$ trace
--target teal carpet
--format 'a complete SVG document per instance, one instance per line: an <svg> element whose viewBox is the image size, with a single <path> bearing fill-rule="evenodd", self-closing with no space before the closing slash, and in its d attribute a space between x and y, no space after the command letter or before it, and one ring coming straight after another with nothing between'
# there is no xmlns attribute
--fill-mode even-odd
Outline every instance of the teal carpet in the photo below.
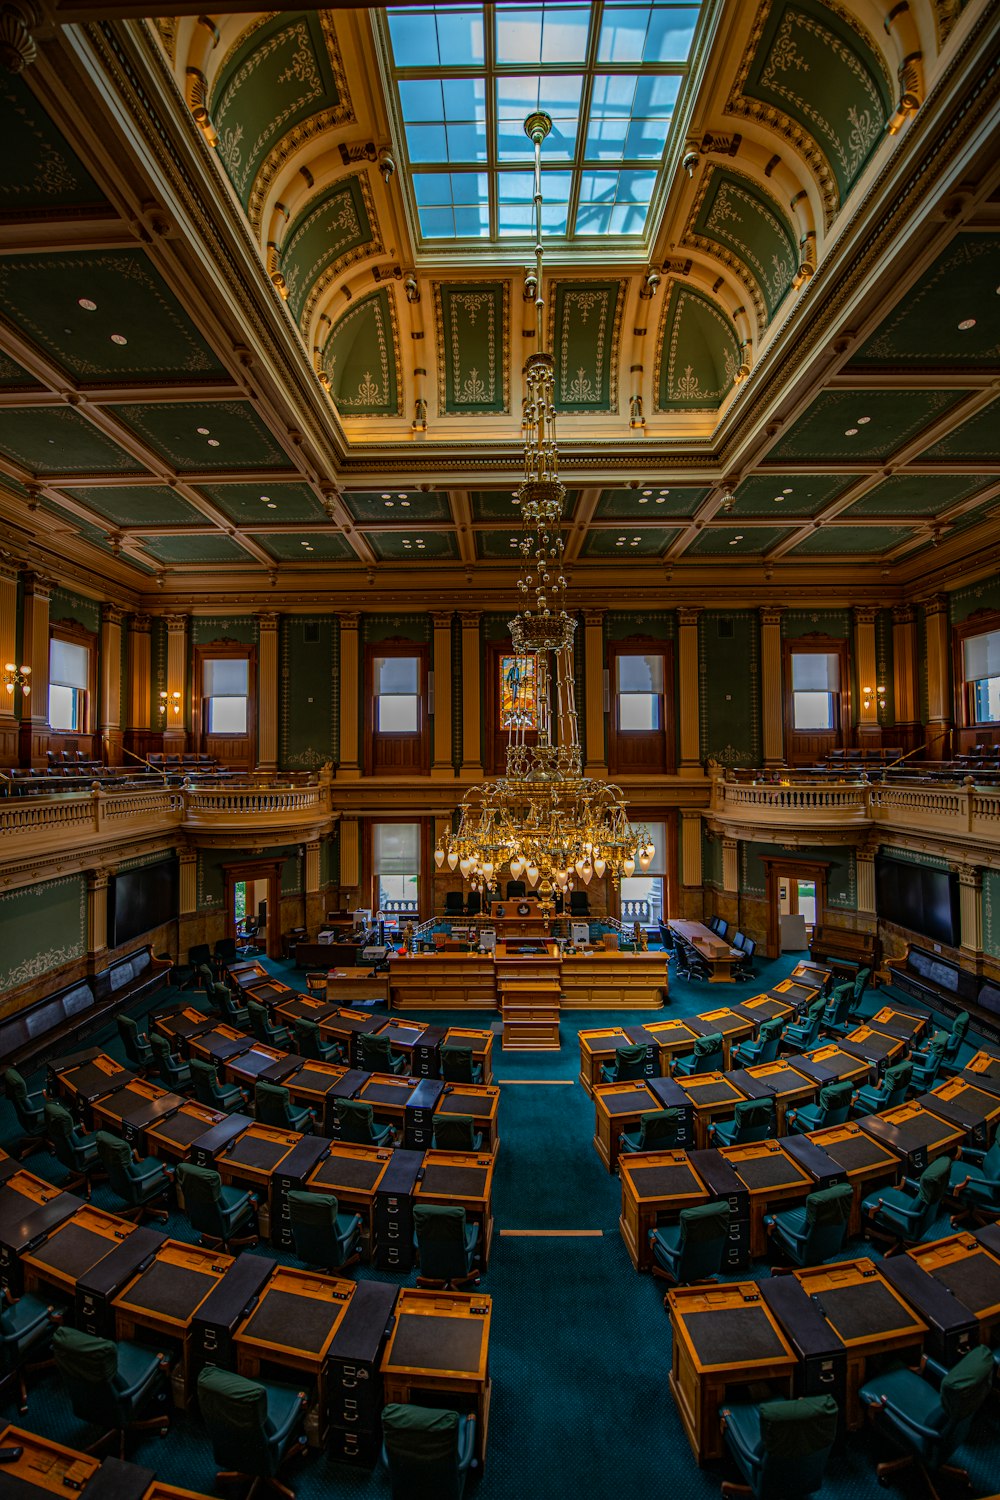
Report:
<svg viewBox="0 0 1000 1500"><path fill-rule="evenodd" d="M593 1147L593 1106L577 1082L579 1028L641 1022L654 1012L575 1012L563 1014L561 1051L504 1055L496 1039L493 1074L503 1086L500 1116L501 1146L494 1179L495 1232L490 1266L480 1285L493 1299L490 1365L493 1386L487 1464L467 1492L479 1500L525 1500L636 1496L651 1500L708 1500L734 1472L726 1462L698 1470L669 1394L670 1326L662 1305L663 1284L634 1271L618 1231L620 1182L605 1171ZM196 1417L176 1412L168 1441L138 1433L128 1454L177 1486L211 1493L215 1469L208 1442ZM871 1500L886 1492L914 1498L926 1492L910 1475L885 1492L875 1481L874 1464L889 1452L867 1431L837 1442L822 1493L834 1500ZM289 1472L299 1500L387 1500L390 1488L384 1471L358 1469L315 1454ZM794 963L789 957L759 967L751 984L708 986L671 979L671 1014L686 1015L747 998L784 976ZM1000 1403L993 1396L956 1459L969 1465L976 1497L1000 1491ZM27 1426L58 1440L83 1445L88 1432L73 1416L54 1371L32 1381ZM54 1158L42 1151L25 1160L25 1166L56 1183L64 1173ZM503 1230L600 1230L599 1237L504 1237ZM489 1027L492 1015L464 1012L434 1019ZM9 1103L0 1100L0 1142L17 1134ZM195 1239L185 1218L174 1212L166 1229L175 1239ZM93 1039L121 1058L117 1033L110 1028ZM402 1281L362 1266L357 1276L413 1285L416 1273ZM96 1188L94 1205L114 1210L116 1200L106 1188ZM302 976L286 964L267 965L300 987ZM871 1253L862 1242L852 1242L845 1256ZM0 1416L17 1422L16 1408L8 1402ZM155 1007L163 1010L176 995L157 995ZM570 1086L551 1086L529 1080L573 1080ZM768 1275L768 1267L758 1262L751 1275ZM946 1216L935 1232L950 1232ZM41 1085L40 1072L28 1084Z"/></svg>

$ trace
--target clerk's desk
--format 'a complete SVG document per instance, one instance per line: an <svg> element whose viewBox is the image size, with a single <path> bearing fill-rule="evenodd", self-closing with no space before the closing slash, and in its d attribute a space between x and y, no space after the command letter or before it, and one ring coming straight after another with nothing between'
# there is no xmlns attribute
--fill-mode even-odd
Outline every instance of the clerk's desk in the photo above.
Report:
<svg viewBox="0 0 1000 1500"><path fill-rule="evenodd" d="M714 1287L687 1287L670 1290L667 1298L672 1330L672 1366L669 1384L687 1437L699 1464L723 1455L719 1413L728 1388L766 1379L774 1396L790 1396L797 1363L793 1350L754 1282L736 1282Z"/></svg>
<svg viewBox="0 0 1000 1500"><path fill-rule="evenodd" d="M710 967L710 982L724 982L733 980L732 966L743 958L741 950L736 949L701 922L675 919L669 921L670 930L693 947Z"/></svg>
<svg viewBox="0 0 1000 1500"><path fill-rule="evenodd" d="M153 1471L135 1464L108 1457L103 1460L71 1449L21 1427L6 1425L0 1433L0 1448L21 1448L19 1458L0 1465L0 1500L50 1500L54 1496L76 1500L145 1500L154 1478Z"/></svg>
<svg viewBox="0 0 1000 1500"><path fill-rule="evenodd" d="M403 1288L397 1298L395 1322L381 1363L385 1403L411 1403L416 1396L423 1403L476 1414L476 1454L481 1464L485 1457L491 1389L488 1368L488 1351L491 1320L491 1298L481 1293L442 1292Z"/></svg>

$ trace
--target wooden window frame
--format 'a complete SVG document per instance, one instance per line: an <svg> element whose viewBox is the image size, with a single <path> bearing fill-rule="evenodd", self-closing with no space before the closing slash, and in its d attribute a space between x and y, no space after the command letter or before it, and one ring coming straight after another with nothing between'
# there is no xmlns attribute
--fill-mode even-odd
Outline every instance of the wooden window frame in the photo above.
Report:
<svg viewBox="0 0 1000 1500"><path fill-rule="evenodd" d="M251 768L257 763L257 646L223 639L219 641L196 645L193 649L192 718L192 730L196 751L201 751L206 741L220 740L229 745L247 745ZM245 733L208 732L207 721L208 697L203 693L204 662L215 659L245 659L248 665L247 728Z"/></svg>
<svg viewBox="0 0 1000 1500"><path fill-rule="evenodd" d="M419 774L428 775L430 770L430 736L429 689L430 651L427 644L405 640L397 637L365 645L364 674L365 712L364 723L364 774L372 776L385 776ZM377 729L377 699L374 682L374 661L378 657L415 658L418 662L418 729L414 732L382 732ZM412 749L415 753L397 763L384 762L378 752L382 745Z"/></svg>
<svg viewBox="0 0 1000 1500"><path fill-rule="evenodd" d="M608 739L608 762L610 774L674 774L676 770L676 729L674 707L674 643L645 636L632 636L608 642L606 659L609 687L609 707L607 715ZM617 663L622 656L661 655L663 663L663 691L661 695L661 728L654 731L629 731L620 729L617 684ZM649 748L650 754L646 756L624 756L626 746L633 751Z"/></svg>
<svg viewBox="0 0 1000 1500"><path fill-rule="evenodd" d="M971 684L965 679L964 656L964 645L967 640L1000 629L1000 610L981 609L976 611L960 624L953 627L952 638L954 696L956 721L961 729L995 731L1000 727L1000 720L977 721L973 716Z"/></svg>
<svg viewBox="0 0 1000 1500"><path fill-rule="evenodd" d="M794 764L798 763L796 739L809 740L826 739L826 750L847 748L852 728L850 686L851 659L849 642L843 639L816 633L805 636L787 639L782 642L784 693L784 716L785 740L788 751L785 758ZM794 693L792 683L792 656L807 654L835 654L839 660L840 688L834 695L837 723L832 730L799 730L794 727ZM801 758L805 761L815 758L804 751Z"/></svg>
<svg viewBox="0 0 1000 1500"><path fill-rule="evenodd" d="M437 867L433 864L434 830L434 818L405 815L380 815L361 819L361 884L359 889L368 893L368 903L374 914L378 909L378 893L374 868L373 827L377 824L418 824L420 829L419 839L418 904L417 918L422 921L425 910L433 915L434 896L433 877ZM405 924L400 924L400 935Z"/></svg>
<svg viewBox="0 0 1000 1500"><path fill-rule="evenodd" d="M70 737L74 736L93 735L97 732L96 719L96 710L98 687L98 635L77 620L51 622L49 632L50 654L46 669L48 684L51 688L51 642L57 640L84 647L88 650L87 686L84 690L84 723L74 730L51 726L51 710L47 709L50 729L54 735Z"/></svg>

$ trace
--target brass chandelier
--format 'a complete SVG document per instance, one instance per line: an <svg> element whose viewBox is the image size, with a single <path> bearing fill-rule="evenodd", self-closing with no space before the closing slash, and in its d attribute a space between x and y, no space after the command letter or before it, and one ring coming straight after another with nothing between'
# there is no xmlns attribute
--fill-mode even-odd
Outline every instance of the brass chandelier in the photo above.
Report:
<svg viewBox="0 0 1000 1500"><path fill-rule="evenodd" d="M649 866L655 851L645 828L635 833L619 786L584 776L574 686L572 645L577 623L566 611L562 527L565 490L560 478L554 403L554 360L544 347L541 146L553 126L550 117L541 110L529 116L523 128L534 146L535 270L526 283L535 294L537 349L525 362L522 426L525 461L524 477L513 502L520 507L523 529L520 551L527 563L517 588L529 599L509 625L515 655L508 679L510 694L504 715L509 732L504 775L469 788L461 805L457 832L443 836L435 851L436 865L460 870L463 880L481 892L495 891L502 870L508 865L512 879L522 878L548 903L555 894L609 873L614 884Z"/></svg>

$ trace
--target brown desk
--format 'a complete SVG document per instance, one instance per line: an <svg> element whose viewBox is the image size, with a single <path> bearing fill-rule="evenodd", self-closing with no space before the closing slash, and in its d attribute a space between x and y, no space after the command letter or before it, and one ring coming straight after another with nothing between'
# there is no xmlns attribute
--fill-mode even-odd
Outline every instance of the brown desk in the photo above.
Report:
<svg viewBox="0 0 1000 1500"><path fill-rule="evenodd" d="M415 1186L415 1202L464 1207L468 1222L479 1223L482 1266L486 1270L491 1246L494 1224L492 1212L492 1187L495 1157L486 1153L466 1153L429 1150L424 1155L423 1164Z"/></svg>
<svg viewBox="0 0 1000 1500"><path fill-rule="evenodd" d="M1000 1095L978 1085L959 1075L936 1084L922 1100L932 1112L937 1112L939 1100L943 1118L954 1124L969 1122L970 1142L978 1149L987 1150L994 1136L1000 1116Z"/></svg>
<svg viewBox="0 0 1000 1500"><path fill-rule="evenodd" d="M734 1011L744 1015L752 1021L754 1026L754 1036L758 1034L761 1025L770 1019L790 1020L796 1012L796 1007L787 1001L780 1000L769 994L763 994L740 1003L733 1007Z"/></svg>
<svg viewBox="0 0 1000 1500"><path fill-rule="evenodd" d="M838 1125L824 1127L809 1133L808 1138L829 1155L845 1172L853 1191L849 1235L860 1235L862 1231L860 1202L879 1185L896 1183L903 1172L898 1155L881 1141L866 1133L857 1122L849 1122Z"/></svg>
<svg viewBox="0 0 1000 1500"><path fill-rule="evenodd" d="M316 1130L326 1132L330 1122L329 1098L330 1092L350 1071L342 1065L319 1060L307 1059L292 1072L284 1076L281 1081L283 1087L287 1088L292 1102L312 1109L316 1117Z"/></svg>
<svg viewBox="0 0 1000 1500"><path fill-rule="evenodd" d="M867 1060L843 1050L838 1043L824 1043L794 1057L793 1061L797 1070L805 1075L814 1079L820 1086L837 1081L856 1081L860 1084L868 1078L870 1069Z"/></svg>
<svg viewBox="0 0 1000 1500"><path fill-rule="evenodd" d="M0 1435L0 1446L19 1447L23 1450L19 1458L0 1469L0 1482L7 1478L66 1499L84 1488L101 1467L101 1460L63 1446L28 1430L7 1424Z"/></svg>
<svg viewBox="0 0 1000 1500"><path fill-rule="evenodd" d="M634 1265L639 1272L648 1268L652 1262L649 1233L661 1224L676 1221L682 1209L707 1202L709 1195L697 1173L691 1165L686 1151L674 1149L652 1153L625 1153L618 1156L618 1165L622 1188L622 1205L619 1228Z"/></svg>
<svg viewBox="0 0 1000 1500"><path fill-rule="evenodd" d="M392 1010L451 1010L469 1008L494 1011L497 1007L496 975L491 955L476 953L444 952L417 956L392 956L389 961L390 1006Z"/></svg>
<svg viewBox="0 0 1000 1500"><path fill-rule="evenodd" d="M670 920L669 929L693 946L710 967L710 982L732 982L732 966L744 957L740 950L732 948L729 943L700 922L683 920Z"/></svg>
<svg viewBox="0 0 1000 1500"><path fill-rule="evenodd" d="M464 1114L474 1117L476 1131L483 1132L483 1148L492 1154L496 1153L500 1140L498 1115L501 1089L496 1085L455 1084L446 1084L434 1111L434 1115Z"/></svg>
<svg viewBox="0 0 1000 1500"><path fill-rule="evenodd" d="M681 1019L644 1022L642 1029L656 1040L659 1053L659 1071L662 1076L669 1076L673 1066L673 1061L676 1057L688 1054L693 1051L697 1037L702 1033L694 1030Z"/></svg>
<svg viewBox="0 0 1000 1500"><path fill-rule="evenodd" d="M723 1456L719 1414L728 1387L765 1379L778 1395L791 1395L797 1360L780 1327L753 1282L738 1282L710 1288L688 1287L669 1291L668 1298L673 1344L670 1389L698 1464Z"/></svg>
<svg viewBox="0 0 1000 1500"><path fill-rule="evenodd" d="M312 1169L304 1185L307 1190L319 1193L331 1193L336 1196L341 1211L353 1211L361 1215L369 1249L374 1244L374 1208L377 1191L392 1157L392 1149L333 1141L327 1156Z"/></svg>
<svg viewBox="0 0 1000 1500"><path fill-rule="evenodd" d="M698 1149L707 1148L710 1127L716 1121L732 1119L738 1103L745 1102L747 1096L721 1071L683 1076L675 1076L673 1082L683 1090L694 1110L695 1139Z"/></svg>
<svg viewBox="0 0 1000 1500"><path fill-rule="evenodd" d="M309 1271L298 1271L279 1265L261 1292L257 1305L235 1335L237 1372L258 1379L268 1366L306 1376L315 1386L315 1407L318 1417L316 1446L326 1445L329 1421L326 1368L330 1346L347 1311L357 1286L351 1281Z"/></svg>
<svg viewBox="0 0 1000 1500"><path fill-rule="evenodd" d="M580 1060L579 1080L587 1093L591 1095L594 1084L601 1081L601 1066L613 1062L618 1049L631 1046L640 1041L652 1049L653 1041L641 1028L631 1027L610 1026L581 1030L578 1035ZM658 1047L651 1068L658 1074L660 1070Z"/></svg>
<svg viewBox="0 0 1000 1500"><path fill-rule="evenodd" d="M210 1030L190 1035L187 1041L188 1056L216 1063L224 1063L228 1058L248 1049L253 1044L254 1038L226 1023L218 1022Z"/></svg>
<svg viewBox="0 0 1000 1500"><path fill-rule="evenodd" d="M869 1020L867 1024L875 1027L882 1026L889 1026L898 1034L907 1034L912 1042L916 1042L925 1032L928 1026L929 1018L925 1015L918 1015L900 1008L894 1004L889 1003L881 1007Z"/></svg>
<svg viewBox="0 0 1000 1500"><path fill-rule="evenodd" d="M191 1037L213 1028L217 1018L204 1012L193 1006L185 1006L157 1016L152 1021L151 1030L167 1039L171 1044L172 1051L179 1051L186 1056L189 1052L188 1044Z"/></svg>
<svg viewBox="0 0 1000 1500"><path fill-rule="evenodd" d="M292 1071L295 1063L288 1059L293 1055L282 1049L253 1039L250 1045L224 1060L222 1070L226 1079L244 1087L252 1094L257 1079L263 1074L273 1081L278 1081L278 1075Z"/></svg>
<svg viewBox="0 0 1000 1500"><path fill-rule="evenodd" d="M371 967L348 967L340 966L328 971L326 978L326 998L339 1006L352 1004L359 1001L389 1003L389 977L387 973L372 974Z"/></svg>
<svg viewBox="0 0 1000 1500"><path fill-rule="evenodd" d="M661 1103L642 1080L608 1084L596 1084L592 1091L595 1107L595 1129L593 1143L608 1172L614 1172L619 1152L619 1138L623 1130L630 1130L636 1126L642 1113L662 1108Z"/></svg>
<svg viewBox="0 0 1000 1500"><path fill-rule="evenodd" d="M754 1020L742 1012L739 1007L722 1007L700 1013L696 1019L703 1028L707 1027L709 1031L721 1033L723 1040L724 1069L729 1069L732 1065L732 1049L736 1044L753 1036L756 1029Z"/></svg>
<svg viewBox="0 0 1000 1500"><path fill-rule="evenodd" d="M491 1320L491 1298L481 1293L443 1292L403 1288L397 1298L395 1322L381 1364L386 1403L410 1403L415 1394L433 1398L432 1404L476 1413L476 1453L482 1465L485 1456L490 1402L488 1351Z"/></svg>
<svg viewBox="0 0 1000 1500"><path fill-rule="evenodd" d="M793 1270L793 1274L845 1348L847 1357L845 1422L850 1431L863 1426L863 1412L858 1392L864 1382L869 1358L903 1350L918 1352L927 1331L926 1325L878 1271L870 1258Z"/></svg>
<svg viewBox="0 0 1000 1500"><path fill-rule="evenodd" d="M55 1090L69 1099L73 1111L80 1119L89 1120L91 1107L94 1101L104 1097L134 1080L136 1076L108 1054L100 1053L85 1061L55 1074Z"/></svg>
<svg viewBox="0 0 1000 1500"><path fill-rule="evenodd" d="M601 950L594 952L562 953L560 974L563 1009L640 1010L661 1009L666 999L668 988L668 955L660 950L641 952Z"/></svg>
<svg viewBox="0 0 1000 1500"><path fill-rule="evenodd" d="M93 1104L92 1111L95 1128L121 1135L130 1146L137 1146L148 1127L168 1118L176 1112L184 1102L183 1097L144 1079L136 1078L120 1089Z"/></svg>
<svg viewBox="0 0 1000 1500"><path fill-rule="evenodd" d="M818 1096L820 1086L815 1080L801 1073L793 1066L794 1058L787 1061L779 1058L770 1062L758 1063L732 1073L733 1081L740 1087L746 1079L746 1091L754 1097L771 1098L775 1103L776 1131L780 1135L786 1132L786 1117L789 1109L801 1104L811 1102Z"/></svg>
<svg viewBox="0 0 1000 1500"><path fill-rule="evenodd" d="M180 1348L186 1399L190 1394L193 1376L190 1333L192 1319L200 1306L235 1262L233 1256L172 1240L166 1240L150 1264L113 1299L111 1305L115 1311L115 1335L118 1340L132 1340L139 1328L169 1340L172 1346Z"/></svg>
<svg viewBox="0 0 1000 1500"><path fill-rule="evenodd" d="M267 1197L272 1176L284 1160L304 1137L300 1133L268 1126L254 1122L216 1158L215 1166L225 1183L262 1190Z"/></svg>
<svg viewBox="0 0 1000 1500"><path fill-rule="evenodd" d="M763 1221L768 1209L803 1201L815 1188L815 1183L806 1170L788 1155L777 1140L769 1140L720 1148L719 1152L747 1188L750 1207L750 1253L752 1257L764 1257L767 1249L767 1236Z"/></svg>
<svg viewBox="0 0 1000 1500"><path fill-rule="evenodd" d="M275 1021L284 1025L294 1034L294 1022L298 1019L310 1020L318 1024L328 1016L336 1012L338 1007L325 999L296 992L275 1006Z"/></svg>
<svg viewBox="0 0 1000 1500"><path fill-rule="evenodd" d="M982 1245L971 1233L959 1233L926 1245L918 1245L905 1252L925 1272L946 1288L978 1320L981 1342L992 1346L1000 1324L1000 1260Z"/></svg>
<svg viewBox="0 0 1000 1500"><path fill-rule="evenodd" d="M85 1205L60 1225L39 1245L22 1256L25 1290L34 1291L41 1287L51 1287L71 1297L75 1296L77 1281L115 1249L135 1231L137 1226L110 1213Z"/></svg>
<svg viewBox="0 0 1000 1500"><path fill-rule="evenodd" d="M800 961L791 972L789 978L794 981L802 981L816 986L818 992L823 992L832 979L833 975L833 970L810 961Z"/></svg>
<svg viewBox="0 0 1000 1500"><path fill-rule="evenodd" d="M474 1062L481 1064L483 1070L482 1083L490 1084L493 1078L492 1055L495 1034L491 1030L475 1029L451 1026L447 1029L442 1045L451 1044L472 1048Z"/></svg>
<svg viewBox="0 0 1000 1500"><path fill-rule="evenodd" d="M151 1152L174 1161L189 1161L194 1142L228 1118L226 1111L216 1110L192 1100L187 1100L176 1112L147 1126L145 1132L146 1145Z"/></svg>
<svg viewBox="0 0 1000 1500"><path fill-rule="evenodd" d="M910 1049L910 1040L870 1025L865 1024L854 1028L842 1041L843 1050L858 1056L868 1062L876 1077L881 1077L889 1066L900 1060ZM886 1026L893 1024L887 1021Z"/></svg>
<svg viewBox="0 0 1000 1500"><path fill-rule="evenodd" d="M858 1123L863 1131L894 1151L899 1158L906 1162L907 1172L919 1175L930 1162L944 1154L953 1154L965 1138L965 1131L934 1114L918 1103L911 1101L862 1119Z"/></svg>
<svg viewBox="0 0 1000 1500"><path fill-rule="evenodd" d="M409 1077L378 1073L367 1075L366 1080L358 1090L355 1096L360 1102L371 1104L378 1122L392 1124L397 1137L401 1139L406 1109L419 1081Z"/></svg>
<svg viewBox="0 0 1000 1500"><path fill-rule="evenodd" d="M986 1050L979 1050L965 1066L963 1073L971 1082L975 1082L978 1086L996 1092L1000 1092L1000 1057Z"/></svg>

